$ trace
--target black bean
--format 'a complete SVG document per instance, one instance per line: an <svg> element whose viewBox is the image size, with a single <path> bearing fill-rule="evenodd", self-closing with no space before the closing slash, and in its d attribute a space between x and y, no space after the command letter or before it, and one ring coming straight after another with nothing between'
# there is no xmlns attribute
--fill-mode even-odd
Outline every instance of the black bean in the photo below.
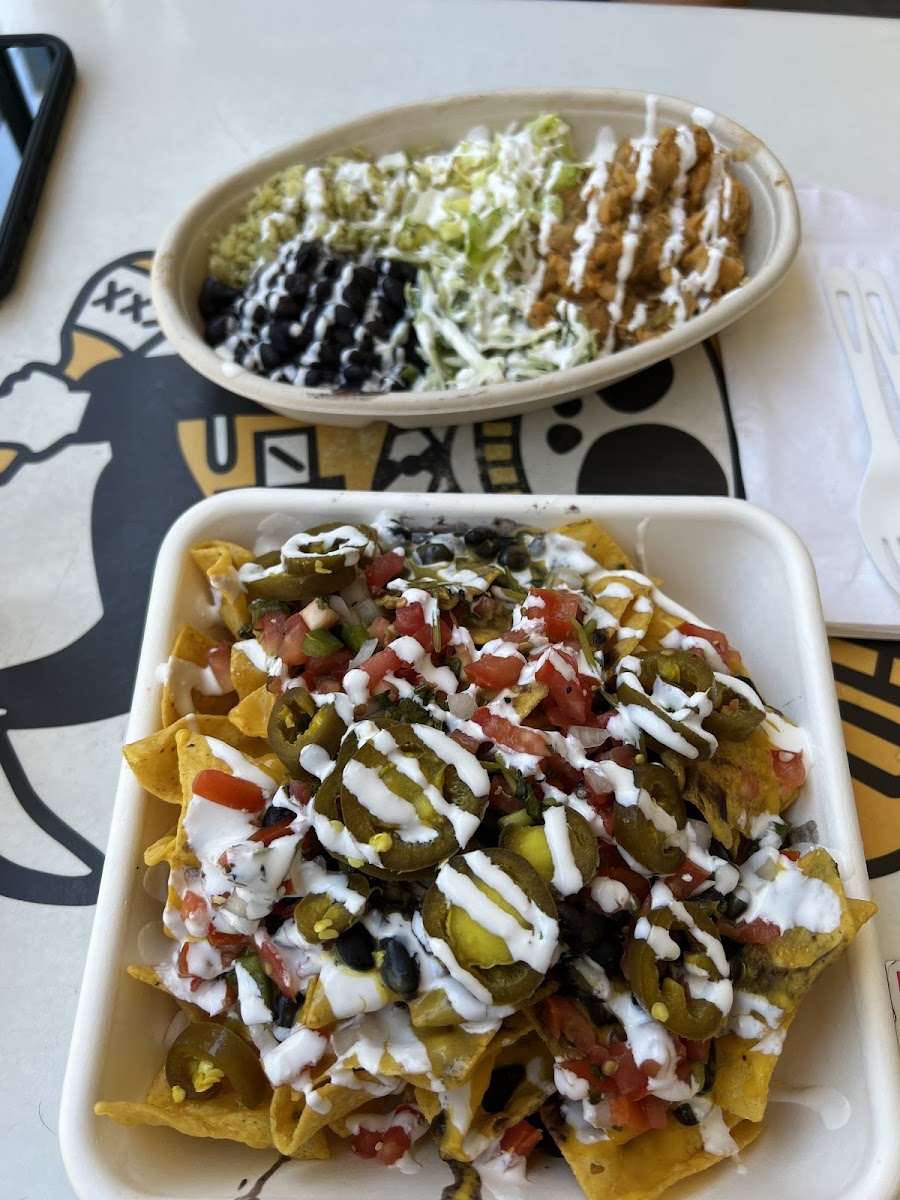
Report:
<svg viewBox="0 0 900 1200"><path fill-rule="evenodd" d="M281 365L283 360L281 355L270 342L261 342L259 348L259 355L262 368L266 371L272 371Z"/></svg>
<svg viewBox="0 0 900 1200"><path fill-rule="evenodd" d="M345 286L341 295L341 300L342 304L350 308L357 318L361 316L366 308L367 298L367 294L360 288L353 284Z"/></svg>
<svg viewBox="0 0 900 1200"><path fill-rule="evenodd" d="M289 1028L293 1026L298 1008L298 1002L292 1000L277 989L273 989L275 993L273 1008L274 1014L274 1024L282 1028Z"/></svg>
<svg viewBox="0 0 900 1200"><path fill-rule="evenodd" d="M736 892L732 892L727 897L725 903L725 914L729 920L734 921L738 920L747 910L748 906L748 902L739 896Z"/></svg>
<svg viewBox="0 0 900 1200"><path fill-rule="evenodd" d="M418 961L406 948L402 941L397 937L388 939L381 944L385 954L380 967L382 979L387 987L402 997L407 998L415 994L418 988L420 972Z"/></svg>
<svg viewBox="0 0 900 1200"><path fill-rule="evenodd" d="M259 326L268 320L269 314L265 306L261 303L256 303L252 310L248 307L253 301L248 301L243 315L248 316L254 326Z"/></svg>
<svg viewBox="0 0 900 1200"><path fill-rule="evenodd" d="M294 258L294 271L307 271L314 267L318 260L320 252L319 247L315 242L301 244L297 251Z"/></svg>
<svg viewBox="0 0 900 1200"><path fill-rule="evenodd" d="M500 547L500 541L495 531L486 526L479 526L468 530L464 536L464 543L480 557L487 560L492 559L497 555Z"/></svg>
<svg viewBox="0 0 900 1200"><path fill-rule="evenodd" d="M335 372L313 366L307 369L305 373L305 377L302 381L304 386L315 388L332 386L336 381L337 376Z"/></svg>
<svg viewBox="0 0 900 1200"><path fill-rule="evenodd" d="M504 549L500 556L500 563L513 571L523 571L530 565L530 559L526 551L521 547L514 544Z"/></svg>
<svg viewBox="0 0 900 1200"><path fill-rule="evenodd" d="M217 346L226 340L235 330L237 326L236 318L229 314L223 314L212 318L206 324L204 336L206 343L213 347Z"/></svg>
<svg viewBox="0 0 900 1200"><path fill-rule="evenodd" d="M416 555L421 565L431 565L441 562L449 562L453 560L454 556L452 548L440 542L426 542L417 548Z"/></svg>
<svg viewBox="0 0 900 1200"><path fill-rule="evenodd" d="M346 348L354 345L354 331L338 325L332 325L326 335L327 341L334 345Z"/></svg>
<svg viewBox="0 0 900 1200"><path fill-rule="evenodd" d="M203 281L198 300L199 310L204 319L208 320L227 310L231 310L242 295L241 291L209 276Z"/></svg>
<svg viewBox="0 0 900 1200"><path fill-rule="evenodd" d="M405 284L414 281L418 272L418 269L415 264L397 260L393 260L387 264L388 273L391 278Z"/></svg>
<svg viewBox="0 0 900 1200"><path fill-rule="evenodd" d="M340 935L334 942L335 953L347 967L360 971L368 971L374 966L374 960L375 940L363 924L356 923Z"/></svg>
<svg viewBox="0 0 900 1200"><path fill-rule="evenodd" d="M326 279L316 284L313 293L313 299L316 304L323 304L327 302L331 296L333 289L333 285L331 281Z"/></svg>
<svg viewBox="0 0 900 1200"><path fill-rule="evenodd" d="M274 317L285 320L293 320L300 316L301 311L301 307L297 300L291 295L282 295L276 302L272 311Z"/></svg>
<svg viewBox="0 0 900 1200"><path fill-rule="evenodd" d="M275 805L271 805L266 811L261 822L261 827L267 827L281 823L296 816L294 810L283 806Z"/></svg>
<svg viewBox="0 0 900 1200"><path fill-rule="evenodd" d="M367 265L359 265L354 270L352 278L352 284L356 287L368 292L374 287L378 277L376 270Z"/></svg>
<svg viewBox="0 0 900 1200"><path fill-rule="evenodd" d="M322 366L330 368L337 367L340 362L341 347L337 345L325 343L321 343L315 351L318 362L313 366Z"/></svg>
<svg viewBox="0 0 900 1200"><path fill-rule="evenodd" d="M367 374L374 366L374 360L370 352L357 345L351 351L350 349L344 359L345 364L364 367Z"/></svg>
<svg viewBox="0 0 900 1200"><path fill-rule="evenodd" d="M704 1065L704 1075L702 1085L698 1094L705 1095L711 1091L715 1082L717 1071L717 1062L715 1044L713 1041L710 1046L710 1050L708 1058Z"/></svg>
<svg viewBox="0 0 900 1200"><path fill-rule="evenodd" d="M320 273L324 279L334 279L339 275L345 265L345 261L340 259L327 257L320 266Z"/></svg>
<svg viewBox="0 0 900 1200"><path fill-rule="evenodd" d="M492 1072L488 1086L485 1091L482 1100L481 1105L484 1112L491 1114L503 1111L507 1108L516 1090L525 1077L525 1068L519 1064L508 1064L510 1065L496 1067Z"/></svg>
<svg viewBox="0 0 900 1200"><path fill-rule="evenodd" d="M270 330L270 339L273 346L281 355L283 359L291 358L300 345L300 339L294 331L296 327L296 322L285 320L273 321Z"/></svg>
<svg viewBox="0 0 900 1200"><path fill-rule="evenodd" d="M344 387L349 390L356 390L363 384L370 375L370 371L366 368L359 365L349 364L343 368L341 375L341 382Z"/></svg>
<svg viewBox="0 0 900 1200"><path fill-rule="evenodd" d="M673 1117L681 1124L687 1126L694 1126L699 1124L699 1118L697 1114L690 1103L682 1103L672 1107L671 1112Z"/></svg>
<svg viewBox="0 0 900 1200"><path fill-rule="evenodd" d="M353 328L357 325L358 321L357 316L350 307L343 303L339 303L335 306L334 315L334 320L338 326Z"/></svg>
<svg viewBox="0 0 900 1200"><path fill-rule="evenodd" d="M375 340L384 341L390 336L390 329L382 320L374 319L365 323L365 328L369 335Z"/></svg>
<svg viewBox="0 0 900 1200"><path fill-rule="evenodd" d="M405 310L407 306L404 285L401 281L388 275L383 281L382 286L383 297L392 305L396 306L401 312Z"/></svg>
<svg viewBox="0 0 900 1200"><path fill-rule="evenodd" d="M305 299L309 290L309 280L307 276L295 273L291 273L284 278L283 283L286 290L296 300L301 301Z"/></svg>

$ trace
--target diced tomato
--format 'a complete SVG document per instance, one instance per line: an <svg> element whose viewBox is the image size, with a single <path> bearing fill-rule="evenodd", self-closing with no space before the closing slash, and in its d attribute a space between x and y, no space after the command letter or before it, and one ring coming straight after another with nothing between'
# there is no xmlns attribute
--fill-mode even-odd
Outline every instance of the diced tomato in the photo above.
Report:
<svg viewBox="0 0 900 1200"><path fill-rule="evenodd" d="M678 627L678 631L688 637L696 637L705 640L711 644L716 652L729 669L734 672L739 670L742 665L741 655L735 649L731 647L725 634L718 630L705 628L688 622L683 622Z"/></svg>
<svg viewBox="0 0 900 1200"><path fill-rule="evenodd" d="M664 1128L667 1123L667 1113L668 1105L658 1097L647 1096L637 1101L620 1095L610 1101L612 1122L617 1127L639 1133L651 1128Z"/></svg>
<svg viewBox="0 0 900 1200"><path fill-rule="evenodd" d="M191 973L188 968L188 963L187 961L189 948L191 943L186 942L181 945L177 958L176 965L177 973L184 978L190 977Z"/></svg>
<svg viewBox="0 0 900 1200"><path fill-rule="evenodd" d="M542 1010L544 1020L549 1031L554 1037L562 1038L574 1047L583 1056L587 1056L589 1052L597 1043L597 1039L595 1027L585 1012L574 1000L554 994L543 1001Z"/></svg>
<svg viewBox="0 0 900 1200"><path fill-rule="evenodd" d="M590 1058L582 1058L565 1061L559 1064L562 1069L586 1081L593 1087L597 1087L605 1077L599 1076Z"/></svg>
<svg viewBox="0 0 900 1200"><path fill-rule="evenodd" d="M685 858L675 873L666 878L666 883L674 898L680 900L692 895L698 887L709 879L710 873L690 860Z"/></svg>
<svg viewBox="0 0 900 1200"><path fill-rule="evenodd" d="M259 942L258 951L260 961L264 971L284 995L291 1000L296 1000L297 989L285 962L278 949L270 938L266 937Z"/></svg>
<svg viewBox="0 0 900 1200"><path fill-rule="evenodd" d="M290 833L293 822L295 818L293 816L280 822L270 825L262 827L254 832L248 839L253 842L265 845L269 845L273 841Z"/></svg>
<svg viewBox="0 0 900 1200"><path fill-rule="evenodd" d="M600 841L598 845L599 855L599 863L598 874L624 883L631 893L642 903L650 895L651 881L628 867L614 846Z"/></svg>
<svg viewBox="0 0 900 1200"><path fill-rule="evenodd" d="M231 649L228 643L220 643L208 651L208 662L223 693L229 693L234 689L231 677L230 662Z"/></svg>
<svg viewBox="0 0 900 1200"><path fill-rule="evenodd" d="M495 690L500 690L511 687L518 682L525 660L519 653L507 656L487 655L467 665L465 669L468 679L477 686Z"/></svg>
<svg viewBox="0 0 900 1200"><path fill-rule="evenodd" d="M529 619L542 621L546 636L553 642L561 642L574 639L577 635L572 623L573 618L577 619L580 613L580 603L577 594L570 592L532 588L522 606L523 616Z"/></svg>
<svg viewBox="0 0 900 1200"><path fill-rule="evenodd" d="M399 635L414 635L426 624L423 605L417 601L399 606L394 613L394 625Z"/></svg>
<svg viewBox="0 0 900 1200"><path fill-rule="evenodd" d="M207 940L214 948L225 951L241 949L249 944L250 938L246 935L221 931L210 924L207 933Z"/></svg>
<svg viewBox="0 0 900 1200"><path fill-rule="evenodd" d="M291 780L289 787L289 793L292 800L296 803L303 805L307 804L311 798L312 792L310 786L302 780Z"/></svg>
<svg viewBox="0 0 900 1200"><path fill-rule="evenodd" d="M636 747L625 745L616 745L601 751L594 756L597 761L611 761L620 766L630 768L634 767L638 751Z"/></svg>
<svg viewBox="0 0 900 1200"><path fill-rule="evenodd" d="M276 656L279 654L284 634L287 616L283 610L264 614L255 627L258 631L261 643L267 654Z"/></svg>
<svg viewBox="0 0 900 1200"><path fill-rule="evenodd" d="M634 1098L641 1098L647 1094L648 1075L654 1066L658 1071L658 1065L651 1062L640 1065L635 1062L631 1048L626 1041L614 1042L609 1043L608 1049L610 1056L617 1065L613 1078L621 1094Z"/></svg>
<svg viewBox="0 0 900 1200"><path fill-rule="evenodd" d="M783 797L791 795L801 787L806 778L806 771L801 753L774 749L770 751L773 771L779 784L779 789Z"/></svg>
<svg viewBox="0 0 900 1200"><path fill-rule="evenodd" d="M207 768L198 773L193 782L192 789L194 794L225 807L250 813L257 813L266 805L266 796L259 786L251 782L212 768Z"/></svg>
<svg viewBox="0 0 900 1200"><path fill-rule="evenodd" d="M514 796L502 776L494 775L491 779L489 794L489 806L497 812L506 815L520 810L524 808L523 802Z"/></svg>
<svg viewBox="0 0 900 1200"><path fill-rule="evenodd" d="M337 681L341 680L348 666L352 656L349 649L339 649L327 655L310 658L304 668L303 678L312 691L321 679L331 678Z"/></svg>
<svg viewBox="0 0 900 1200"><path fill-rule="evenodd" d="M391 623L388 618L382 615L377 617L368 627L367 631L370 637L376 639L383 645L386 641L389 628Z"/></svg>
<svg viewBox="0 0 900 1200"><path fill-rule="evenodd" d="M782 935L779 926L762 918L757 918L749 922L739 922L733 926L722 926L725 935L737 941L747 944L764 945L775 940Z"/></svg>
<svg viewBox="0 0 900 1200"><path fill-rule="evenodd" d="M409 1150L411 1143L410 1134L400 1126L391 1126L381 1134L381 1145L378 1149L376 1155L379 1161L389 1166L396 1162Z"/></svg>
<svg viewBox="0 0 900 1200"><path fill-rule="evenodd" d="M547 745L545 737L541 731L517 725L505 718L496 715L486 708L476 709L471 719L483 728L487 738L512 750L541 757L547 753Z"/></svg>
<svg viewBox="0 0 900 1200"><path fill-rule="evenodd" d="M798 850L790 849L781 850L783 857L795 862L799 861L801 855Z"/></svg>
<svg viewBox="0 0 900 1200"><path fill-rule="evenodd" d="M394 649L389 646L375 654L358 668L367 674L370 688L381 681L386 674L394 673L406 664L400 658Z"/></svg>
<svg viewBox="0 0 900 1200"><path fill-rule="evenodd" d="M711 1040L697 1041L689 1039L684 1039L684 1046L687 1059L696 1062L701 1062L705 1063L709 1057L711 1046Z"/></svg>
<svg viewBox="0 0 900 1200"><path fill-rule="evenodd" d="M581 780L581 773L558 754L551 754L545 761L542 767L545 777L550 784L567 793L573 792Z"/></svg>
<svg viewBox="0 0 900 1200"><path fill-rule="evenodd" d="M570 725L585 725L590 717L593 690L585 679L579 675L575 654L555 647L549 651L536 673L536 679L548 687L552 699L562 719L556 718L555 723L566 729Z"/></svg>
<svg viewBox="0 0 900 1200"><path fill-rule="evenodd" d="M186 923L190 922L193 918L208 916L209 906L206 898L189 890L183 895L180 911L181 920Z"/></svg>
<svg viewBox="0 0 900 1200"><path fill-rule="evenodd" d="M405 565L405 556L395 550L376 557L364 570L366 580L371 588L381 588L401 574Z"/></svg>
<svg viewBox="0 0 900 1200"><path fill-rule="evenodd" d="M351 1147L354 1152L361 1157L369 1159L375 1158L383 1136L382 1131L367 1129L362 1125L351 1139Z"/></svg>
<svg viewBox="0 0 900 1200"><path fill-rule="evenodd" d="M473 754L476 754L481 744L480 740L469 735L459 730L455 730L449 737L464 749Z"/></svg>
<svg viewBox="0 0 900 1200"><path fill-rule="evenodd" d="M301 614L297 613L287 618L284 628L284 633L278 656L288 665L297 666L307 662L309 656L303 652L302 645L309 632L309 627Z"/></svg>
<svg viewBox="0 0 900 1200"><path fill-rule="evenodd" d="M518 1155L523 1158L527 1158L542 1139L542 1131L524 1120L512 1126L504 1133L500 1143L500 1149L504 1152Z"/></svg>

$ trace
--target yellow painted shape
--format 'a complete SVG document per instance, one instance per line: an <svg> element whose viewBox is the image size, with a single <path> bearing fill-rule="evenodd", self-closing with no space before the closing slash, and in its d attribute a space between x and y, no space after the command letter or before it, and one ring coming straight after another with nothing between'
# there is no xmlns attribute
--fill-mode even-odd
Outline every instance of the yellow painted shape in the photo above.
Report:
<svg viewBox="0 0 900 1200"><path fill-rule="evenodd" d="M0 449L0 476L4 472L9 465L14 461L17 456L17 452L10 449Z"/></svg>
<svg viewBox="0 0 900 1200"><path fill-rule="evenodd" d="M897 723L900 730L900 706L856 688L837 682L836 686L838 697L840 699Z"/></svg>
<svg viewBox="0 0 900 1200"><path fill-rule="evenodd" d="M837 638L832 638L829 642L831 658L834 663L871 676L875 673L877 662L877 652L869 648Z"/></svg>
<svg viewBox="0 0 900 1200"><path fill-rule="evenodd" d="M843 729L847 749L849 753L882 770L893 776L900 776L900 748L883 738L844 722Z"/></svg>
<svg viewBox="0 0 900 1200"><path fill-rule="evenodd" d="M884 856L900 848L900 803L897 799L888 797L858 780L853 780L853 788L866 859L870 860Z"/></svg>
<svg viewBox="0 0 900 1200"><path fill-rule="evenodd" d="M510 438L512 435L512 425L508 422L486 422L481 425L481 432L484 437L497 438Z"/></svg>
<svg viewBox="0 0 900 1200"><path fill-rule="evenodd" d="M72 333L72 351L69 363L64 369L64 374L73 381L77 381L91 369L101 363L121 357L121 352L107 340L76 330Z"/></svg>
<svg viewBox="0 0 900 1200"><path fill-rule="evenodd" d="M494 467L489 469L488 473L490 481L494 486L513 484L519 483L519 477L517 472L514 467Z"/></svg>
<svg viewBox="0 0 900 1200"><path fill-rule="evenodd" d="M509 461L512 457L512 448L511 443L505 443L499 442L487 444L484 448L484 454L486 461L492 462L505 461Z"/></svg>

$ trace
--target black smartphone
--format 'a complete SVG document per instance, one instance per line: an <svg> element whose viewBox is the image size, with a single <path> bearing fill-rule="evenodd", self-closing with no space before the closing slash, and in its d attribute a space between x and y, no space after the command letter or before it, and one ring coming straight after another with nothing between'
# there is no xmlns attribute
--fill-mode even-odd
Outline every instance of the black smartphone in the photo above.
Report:
<svg viewBox="0 0 900 1200"><path fill-rule="evenodd" d="M0 35L0 238L0 298L9 291L15 279L71 91L75 72L73 57L67 45L54 35Z"/></svg>

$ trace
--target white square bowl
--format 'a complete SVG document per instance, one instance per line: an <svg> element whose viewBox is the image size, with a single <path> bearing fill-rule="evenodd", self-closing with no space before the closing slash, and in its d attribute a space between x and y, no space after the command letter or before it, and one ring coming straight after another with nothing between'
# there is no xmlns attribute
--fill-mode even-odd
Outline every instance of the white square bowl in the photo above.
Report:
<svg viewBox="0 0 900 1200"><path fill-rule="evenodd" d="M500 516L547 529L587 515L605 526L672 597L730 637L766 699L810 732L814 767L793 812L794 820L817 820L820 840L837 858L849 895L870 895L821 609L810 558L796 535L778 519L739 500L641 497L566 497L384 494L256 489L223 493L193 506L173 525L161 548L152 587L127 742L158 729L159 689L154 670L168 655L179 624L198 620L206 600L204 582L187 554L191 544L218 536L253 546L262 518L281 513L295 529L334 519L359 521L386 509L419 528L450 520L481 524ZM276 1154L153 1128L124 1128L92 1112L96 1099L141 1098L163 1060L161 1041L175 1004L125 975L125 967L139 959L138 940L141 927L160 919L160 906L143 888L143 849L172 825L172 809L144 793L123 765L63 1092L59 1133L63 1156L74 1190L85 1200L233 1200L277 1162ZM890 1200L900 1184L900 1063L874 930L867 925L845 957L818 982L791 1029L775 1078L778 1095L795 1098L771 1103L761 1138L741 1156L665 1193L702 1200L791 1196L791 1200ZM371 1200L438 1200L450 1170L429 1152L422 1171L410 1177L366 1163L343 1149L327 1162L282 1164L264 1184L264 1200L304 1196L335 1200L357 1184ZM535 1167L527 1196L577 1200L581 1191L562 1162Z"/></svg>

